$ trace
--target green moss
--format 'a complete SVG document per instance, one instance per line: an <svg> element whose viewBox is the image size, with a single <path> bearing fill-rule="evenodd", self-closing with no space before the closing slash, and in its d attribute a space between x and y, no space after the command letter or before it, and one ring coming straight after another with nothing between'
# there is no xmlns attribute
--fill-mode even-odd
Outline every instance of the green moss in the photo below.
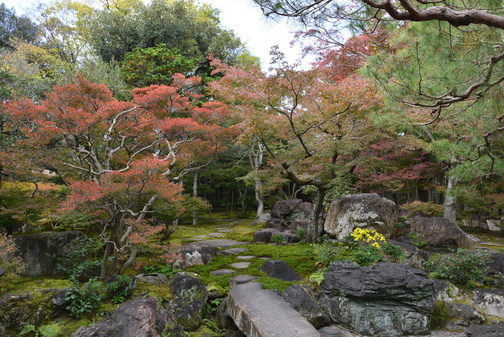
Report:
<svg viewBox="0 0 504 337"><path fill-rule="evenodd" d="M261 277L257 279L257 283L258 282L262 284L264 289L278 290L282 292L286 289L292 285L301 282L293 282L283 281L279 279L267 277Z"/></svg>
<svg viewBox="0 0 504 337"><path fill-rule="evenodd" d="M136 287L134 291L133 298L143 296L149 296L156 297L160 303L168 302L173 296L170 289L168 285L153 285L141 282L138 282Z"/></svg>
<svg viewBox="0 0 504 337"><path fill-rule="evenodd" d="M65 317L57 320L58 323L61 328L60 332L60 336L63 337L71 336L72 333L76 331L79 327L85 326L89 326L95 323L95 321L87 318L76 319L66 318Z"/></svg>
<svg viewBox="0 0 504 337"><path fill-rule="evenodd" d="M437 301L432 312L431 323L431 328L443 328L450 317L449 318L449 313L443 301Z"/></svg>

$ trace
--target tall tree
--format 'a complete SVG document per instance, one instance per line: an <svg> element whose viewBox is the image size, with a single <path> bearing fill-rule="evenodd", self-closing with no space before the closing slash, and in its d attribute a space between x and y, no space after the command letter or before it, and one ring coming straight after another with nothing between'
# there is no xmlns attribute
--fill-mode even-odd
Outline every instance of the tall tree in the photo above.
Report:
<svg viewBox="0 0 504 337"><path fill-rule="evenodd" d="M437 92L463 92L468 83L472 82L487 58L491 58L502 39L502 31L491 31L484 29L467 32L453 29L446 23L434 23L411 23L399 30L392 38L390 44L392 52L380 53L370 58L368 69L389 96L389 111L400 129L408 129L426 142L428 150L435 154L438 160L445 165L446 173L445 216L452 220L456 220L457 209L456 190L464 184L486 176L500 176L503 168L501 145L504 127L502 121L502 105L499 98L502 94L501 86L487 85L478 87L478 96L469 97L455 105L448 104L441 106L431 105L431 101ZM495 74L488 74L490 82L500 81L494 78ZM457 70L464 68L463 73ZM500 64L494 69L499 70Z"/></svg>
<svg viewBox="0 0 504 337"><path fill-rule="evenodd" d="M95 11L91 20L87 22L91 28L91 42L94 49L105 61L115 60L120 62L124 60L126 53L131 52L136 48L151 48L164 43L168 49L177 49L181 55L190 60L198 60L197 74L202 74L208 71L207 56L213 54L229 63L236 63L238 57L245 49L240 40L230 31L222 28L218 16L218 11L207 5L198 5L192 0L155 0L148 4L140 2L124 5L118 2L116 6L107 6L103 9Z"/></svg>
<svg viewBox="0 0 504 337"><path fill-rule="evenodd" d="M355 74L340 81L333 81L328 78L332 72L323 67L308 71L301 71L288 64L278 50L273 50L277 64L270 74L266 74L257 69L245 70L228 66L217 61L213 62L217 72L221 72L225 75L220 81L211 83L214 92L234 106L237 112L242 113L243 123L246 132L259 137L274 165L280 174L293 183L314 190L314 206L308 229L308 241L315 242L321 229L319 223L325 195L333 180L339 176L351 174L356 152L377 135L372 130L372 123L369 118L372 111L378 108L378 98L372 84ZM259 131L266 127L268 131L264 133Z"/></svg>
<svg viewBox="0 0 504 337"><path fill-rule="evenodd" d="M38 34L38 26L26 16L17 16L14 9L8 9L4 3L0 3L0 48L13 48L10 39L18 39L30 42L37 40Z"/></svg>

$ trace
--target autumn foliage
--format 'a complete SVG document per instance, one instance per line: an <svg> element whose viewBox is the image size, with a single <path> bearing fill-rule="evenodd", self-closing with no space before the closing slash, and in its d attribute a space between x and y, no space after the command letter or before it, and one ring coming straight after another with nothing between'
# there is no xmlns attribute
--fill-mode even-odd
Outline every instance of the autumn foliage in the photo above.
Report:
<svg viewBox="0 0 504 337"><path fill-rule="evenodd" d="M198 83L199 78L186 78L177 74L171 86L153 86L133 90L133 102L122 102L115 99L111 91L103 85L92 83L81 77L77 77L74 84L54 88L44 101L34 102L28 100L7 102L5 110L12 118L8 127L23 135L6 153L9 157L16 156L23 159L25 171L38 172L47 169L58 174L70 188L70 195L60 207L64 210L79 210L93 214L95 226L106 243L101 277L106 278L123 271L132 264L136 252L135 245L130 239L140 223L151 217L154 203L177 204L181 199L182 186L178 183L184 174L211 160L235 135L233 127L223 127L227 112L225 106L217 102L201 102L202 96L193 92L194 85ZM7 162L2 162L6 170L20 170Z"/></svg>

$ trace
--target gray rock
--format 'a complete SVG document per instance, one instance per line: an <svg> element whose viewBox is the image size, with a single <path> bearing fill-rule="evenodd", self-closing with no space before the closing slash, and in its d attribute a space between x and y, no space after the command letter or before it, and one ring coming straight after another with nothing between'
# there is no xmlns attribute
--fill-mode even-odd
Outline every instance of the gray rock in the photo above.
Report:
<svg viewBox="0 0 504 337"><path fill-rule="evenodd" d="M288 225L286 221L284 219L278 218L272 218L265 223L265 228L269 229L273 229L279 231L279 232L283 232L284 230L288 229Z"/></svg>
<svg viewBox="0 0 504 337"><path fill-rule="evenodd" d="M271 211L272 218L288 219L292 220L299 219L308 219L313 208L313 204L304 201L300 199L293 199L291 200L281 200L275 203Z"/></svg>
<svg viewBox="0 0 504 337"><path fill-rule="evenodd" d="M230 286L233 287L236 285L243 284L247 283L252 282L258 279L258 277L257 276L245 275L238 275L230 279Z"/></svg>
<svg viewBox="0 0 504 337"><path fill-rule="evenodd" d="M392 201L373 193L357 194L349 195L343 198L335 199L332 201L324 224L324 230L328 233L335 236L340 240L344 239L353 232L354 229L358 227L372 229L376 230L384 235L388 235L391 231L394 224L398 221L399 211L399 207Z"/></svg>
<svg viewBox="0 0 504 337"><path fill-rule="evenodd" d="M288 303L297 311L311 324L318 329L327 325L330 323L329 317L323 312L318 303L302 286L298 284L294 284L285 290L282 294L282 298Z"/></svg>
<svg viewBox="0 0 504 337"><path fill-rule="evenodd" d="M208 297L208 292L206 287L200 279L185 273L177 273L171 278L169 283L173 296L172 300L165 306L168 309L173 313L178 324L188 331L195 331L202 322L204 308Z"/></svg>
<svg viewBox="0 0 504 337"><path fill-rule="evenodd" d="M473 303L479 307L483 309L486 315L504 318L504 289L476 289L474 293Z"/></svg>
<svg viewBox="0 0 504 337"><path fill-rule="evenodd" d="M227 311L235 323L244 334L248 336L267 337L281 336L298 337L321 337L317 331L300 313L295 310L274 291L263 289L260 283L253 282L234 286L229 293L227 305Z"/></svg>
<svg viewBox="0 0 504 337"><path fill-rule="evenodd" d="M0 277L2 277L6 274L6 270L5 269L0 267Z"/></svg>
<svg viewBox="0 0 504 337"><path fill-rule="evenodd" d="M340 328L336 326L332 325L333 326L328 326L320 329L318 330L321 336L322 337L353 337L354 335L347 331Z"/></svg>
<svg viewBox="0 0 504 337"><path fill-rule="evenodd" d="M445 302L447 301L451 301L457 297L460 293L460 289L459 289L451 283L447 281L441 280L433 279L434 284L434 288L436 301L441 301Z"/></svg>
<svg viewBox="0 0 504 337"><path fill-rule="evenodd" d="M428 218L426 217L416 216L411 219L411 233L418 235L421 240L425 241L427 245L426 248L455 248L466 247L469 243L468 238L464 232L460 228L457 224L447 219L440 217L432 217Z"/></svg>
<svg viewBox="0 0 504 337"><path fill-rule="evenodd" d="M219 327L220 328L226 331L225 337L247 337L239 329L236 325L231 317L227 311L227 304L228 300L226 297L221 303L216 313L216 321Z"/></svg>
<svg viewBox="0 0 504 337"><path fill-rule="evenodd" d="M16 245L26 267L23 276L32 277L52 277L62 275L57 266L58 261L65 256L65 254L76 248L72 242L76 239L85 236L81 231L68 231L66 232L47 232L32 234L18 236L14 236Z"/></svg>
<svg viewBox="0 0 504 337"><path fill-rule="evenodd" d="M232 268L241 269L245 269L249 267L251 263L252 262L236 262L238 263L234 263L230 265Z"/></svg>
<svg viewBox="0 0 504 337"><path fill-rule="evenodd" d="M22 325L32 324L30 325L40 326L46 317L51 317L53 309L51 300L58 289L48 289L35 292L24 292L15 294L9 293L2 294L0 297L0 336L6 335L6 330L10 330L18 328ZM38 305L33 305L35 298Z"/></svg>
<svg viewBox="0 0 504 337"><path fill-rule="evenodd" d="M173 266L180 269L187 268L194 265L204 265L210 262L217 254L217 248L226 248L239 245L244 245L249 243L232 240L222 239L215 239L213 240L208 240L197 242L195 242L185 245L178 250L177 255L180 257L174 262Z"/></svg>
<svg viewBox="0 0 504 337"><path fill-rule="evenodd" d="M152 273L150 274L140 274L136 276L137 281L140 282L149 284L154 285L160 285L167 284L169 283L168 278L166 275L159 273Z"/></svg>
<svg viewBox="0 0 504 337"><path fill-rule="evenodd" d="M235 247L236 248L231 248L220 250L218 252L219 255L224 255L224 256L240 254L240 253L248 251L249 250L245 248Z"/></svg>
<svg viewBox="0 0 504 337"><path fill-rule="evenodd" d="M322 307L329 315L333 322L347 326L361 334L376 336L422 335L429 333L430 319L429 313L434 309L434 282L422 271L403 264L380 263L367 267L361 267L352 262L336 262L330 266L321 285L322 295L320 301Z"/></svg>
<svg viewBox="0 0 504 337"><path fill-rule="evenodd" d="M500 337L504 336L504 323L497 323L499 324L487 325L488 326L482 325L476 325L469 327L466 331L466 336L469 337Z"/></svg>
<svg viewBox="0 0 504 337"><path fill-rule="evenodd" d="M475 325L479 325L484 323L484 318L482 314L474 307L466 304L458 303L451 303L447 302L449 303L445 303L445 307L448 313L450 319L449 326L452 331L458 328L465 328L469 326Z"/></svg>
<svg viewBox="0 0 504 337"><path fill-rule="evenodd" d="M236 271L229 269L219 269L217 270L211 271L210 274L217 276L227 274L232 274L236 273Z"/></svg>
<svg viewBox="0 0 504 337"><path fill-rule="evenodd" d="M281 260L266 260L263 264L260 270L265 273L270 277L276 278L285 281L298 281L302 279L285 261Z"/></svg>
<svg viewBox="0 0 504 337"><path fill-rule="evenodd" d="M215 247L187 245L181 248L177 253L178 257L176 261L174 262L173 267L178 269L182 269L190 267L196 265L205 265L209 263L217 254L217 248Z"/></svg>
<svg viewBox="0 0 504 337"><path fill-rule="evenodd" d="M115 310L112 316L91 326L83 326L76 330L71 337L110 337L114 336L131 337L160 337L168 335L180 337L185 336L181 328L177 326L174 318L167 310L160 308L157 299L153 297L137 298L122 304L119 308Z"/></svg>

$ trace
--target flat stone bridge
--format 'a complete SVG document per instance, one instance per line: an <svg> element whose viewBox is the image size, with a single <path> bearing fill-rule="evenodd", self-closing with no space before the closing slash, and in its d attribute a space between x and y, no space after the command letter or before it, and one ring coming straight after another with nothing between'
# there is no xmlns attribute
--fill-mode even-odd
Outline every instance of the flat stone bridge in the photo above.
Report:
<svg viewBox="0 0 504 337"><path fill-rule="evenodd" d="M227 308L228 313L242 332L249 337L321 337L320 333L298 312L294 309L275 292L271 290L264 289L260 283L254 282L234 285L229 294Z"/></svg>

